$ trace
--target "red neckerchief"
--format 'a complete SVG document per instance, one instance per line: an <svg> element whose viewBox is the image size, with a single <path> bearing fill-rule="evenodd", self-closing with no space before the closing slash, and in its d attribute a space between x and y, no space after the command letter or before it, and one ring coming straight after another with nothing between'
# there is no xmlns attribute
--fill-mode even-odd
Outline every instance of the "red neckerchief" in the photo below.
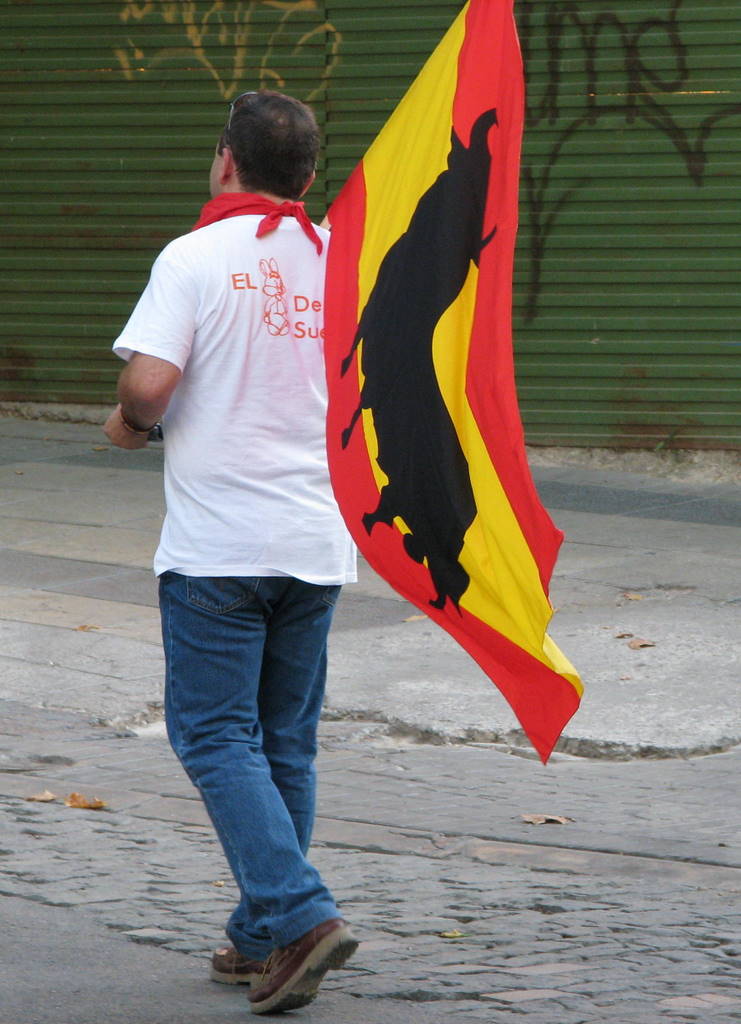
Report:
<svg viewBox="0 0 741 1024"><path fill-rule="evenodd" d="M192 230L198 229L226 218L248 214L265 214L258 227L256 235L259 239L276 228L283 217L290 216L295 218L306 235L315 246L319 255L323 249L323 243L305 211L304 204L298 201L286 201L278 203L257 194L246 192L223 192L212 199L203 206L198 220Z"/></svg>

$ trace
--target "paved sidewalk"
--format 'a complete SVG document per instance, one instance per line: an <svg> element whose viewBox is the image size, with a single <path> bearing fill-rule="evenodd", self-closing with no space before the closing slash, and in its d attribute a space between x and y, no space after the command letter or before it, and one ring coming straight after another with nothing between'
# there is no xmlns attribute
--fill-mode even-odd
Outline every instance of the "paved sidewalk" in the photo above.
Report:
<svg viewBox="0 0 741 1024"><path fill-rule="evenodd" d="M741 819L737 778L741 765L738 649L741 543L738 488L730 484L701 485L584 467L544 466L535 470L541 495L569 536L554 579L554 635L584 673L588 699L567 730L562 749L544 769L524 743L505 704L464 654L368 572L343 596L333 643L327 719L322 723L316 858L363 943L345 969L328 975L318 1002L289 1016L299 1022L394 1024L526 1020L531 1024L664 1024L741 1021ZM161 658L150 559L161 516L160 452L124 453L111 450L92 427L0 420L0 596L0 897L0 1024L146 1024L245 1020L246 994L207 982L207 954L219 943L235 890L198 800L161 736ZM101 811L70 809L61 799L74 791L107 802ZM566 824L527 824L522 815L565 815ZM651 640L656 646L633 651L624 633ZM26 799L47 789L59 798L44 804Z"/></svg>
<svg viewBox="0 0 741 1024"><path fill-rule="evenodd" d="M735 483L689 483L620 471L547 465L534 468L542 499L567 535L550 590L556 611L550 632L583 674L587 689L580 711L565 730L562 749L589 756L687 755L723 750L741 742L741 701L728 699L737 689L741 672L738 643L741 614L741 488ZM162 519L161 447L130 453L111 448L96 426L0 419L0 673L3 696L128 724L147 717L159 717L163 668L151 561ZM337 718L372 719L377 734L441 741L484 740L522 748L524 741L509 707L474 663L453 641L360 563L360 583L345 588L332 631L326 712ZM632 650L635 638L654 645Z"/></svg>

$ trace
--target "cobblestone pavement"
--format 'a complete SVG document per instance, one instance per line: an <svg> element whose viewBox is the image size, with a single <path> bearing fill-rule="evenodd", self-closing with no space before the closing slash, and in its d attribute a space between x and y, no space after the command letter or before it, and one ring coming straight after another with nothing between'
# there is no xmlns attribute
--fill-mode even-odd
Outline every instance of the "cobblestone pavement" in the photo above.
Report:
<svg viewBox="0 0 741 1024"><path fill-rule="evenodd" d="M426 1021L492 1021L525 1019L531 1024L728 1022L741 1020L741 854L736 782L741 750L686 761L594 762L558 755L548 768L489 746L378 746L368 724L324 723L320 763L321 797L314 856L362 940L360 951L344 970L327 976L321 1000L293 1016L319 1022L337 1001L354 995L352 1021L381 1021L406 1004L411 1022L424 1003ZM193 972L205 972L205 958L217 943L236 892L200 804L163 740L140 738L90 726L83 718L4 703L0 739L0 893L84 914L137 943L152 944L194 957ZM25 800L47 788L62 798L73 790L104 799L109 807L99 812ZM567 824L527 825L520 816L536 812L571 817Z"/></svg>

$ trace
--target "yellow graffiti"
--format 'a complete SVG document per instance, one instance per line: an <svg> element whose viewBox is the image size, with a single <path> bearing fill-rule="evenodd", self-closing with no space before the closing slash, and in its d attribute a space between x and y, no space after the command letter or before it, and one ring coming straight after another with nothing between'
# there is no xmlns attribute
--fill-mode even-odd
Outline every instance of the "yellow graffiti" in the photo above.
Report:
<svg viewBox="0 0 741 1024"><path fill-rule="evenodd" d="M132 1L125 4L120 16L121 20L125 22L132 18L136 20L140 20L146 16L154 7L154 3L150 0L144 3L137 3Z"/></svg>
<svg viewBox="0 0 741 1024"><path fill-rule="evenodd" d="M256 87L285 89L289 72L281 64L281 57L294 57L323 37L325 46L321 49L321 64L313 81L314 88L303 98L312 100L321 92L339 60L341 36L330 21L323 21L297 35L297 24L293 18L298 12L322 14L317 0L249 0L227 3L223 0L206 3L201 0L149 0L142 2L127 0L120 9L119 18L124 23L137 23L145 28L158 21L181 35L181 40L147 53L145 37L127 40L128 48L115 48L114 52L125 78L134 80L173 59L185 56L196 61L213 79L223 99L230 100L247 83ZM254 12L262 7L281 12L266 45L261 45L259 55L249 52L254 29ZM300 27L305 30L305 16Z"/></svg>
<svg viewBox="0 0 741 1024"><path fill-rule="evenodd" d="M114 49L114 53L119 61L126 77L130 80L135 77L135 72L141 72L146 70L141 63L144 59L144 53L130 40L128 40L130 50ZM129 57L132 57L136 63L133 66Z"/></svg>
<svg viewBox="0 0 741 1024"><path fill-rule="evenodd" d="M318 10L316 0L298 0L298 2L291 2L291 0L264 0L264 5L273 8L287 11L296 9L311 10Z"/></svg>

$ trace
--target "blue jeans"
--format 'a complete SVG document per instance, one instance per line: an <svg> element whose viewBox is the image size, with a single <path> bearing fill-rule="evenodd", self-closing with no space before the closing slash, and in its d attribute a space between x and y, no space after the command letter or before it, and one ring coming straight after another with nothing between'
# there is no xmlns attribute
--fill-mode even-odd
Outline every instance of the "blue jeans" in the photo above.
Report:
<svg viewBox="0 0 741 1024"><path fill-rule="evenodd" d="M315 868L306 859L314 819L316 732L324 693L327 636L340 587L309 584L290 577L190 577L166 571L160 578L160 605L166 665L165 709L168 734L172 747L204 801L240 891L240 902L227 924L227 935L240 953L261 960L276 946L285 946L325 920L339 916L335 902Z"/></svg>

